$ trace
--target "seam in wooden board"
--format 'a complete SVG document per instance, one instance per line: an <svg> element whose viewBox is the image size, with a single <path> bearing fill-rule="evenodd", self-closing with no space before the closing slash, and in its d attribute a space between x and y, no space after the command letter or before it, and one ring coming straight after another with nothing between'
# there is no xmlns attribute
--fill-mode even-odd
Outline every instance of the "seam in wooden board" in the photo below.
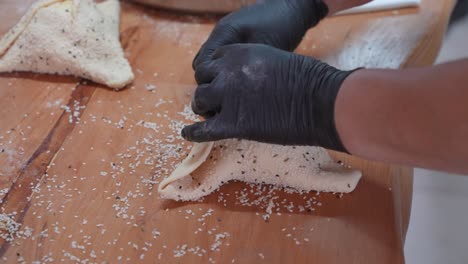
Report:
<svg viewBox="0 0 468 264"><path fill-rule="evenodd" d="M53 154L50 155L46 164L41 164L43 169L41 172L40 178L35 181L35 183L40 182L43 178L44 173L48 171L49 165L54 161L58 154L58 153L66 139L73 131L75 127L75 123L69 124L68 118L64 110L61 115L49 132L47 136L29 159L25 166L22 167L19 175L14 182L0 204L0 208L4 208L7 204L11 193L23 177L22 176L26 177L25 172L32 163L43 153L47 152L49 149L44 147L49 145L52 137L56 131L61 126L65 126L72 125L68 132L63 137ZM94 86L85 86L80 82L78 82L68 102L67 106L71 108L76 100L80 101L80 105L86 106L89 102L94 94L96 87ZM128 49L134 39L138 39L140 28L136 26L127 29L121 33L121 43L124 50ZM25 206L16 212L21 211L14 220L17 222L22 224L23 219L30 207L30 201L26 201ZM0 257L3 257L11 245L4 240L0 242ZM76 97L85 91L85 89L91 89L88 91L89 95L85 98L82 96L78 98ZM32 192L30 186L26 186L28 191L29 191L27 197L32 197ZM83 116L84 112L80 112L79 117Z"/></svg>
<svg viewBox="0 0 468 264"><path fill-rule="evenodd" d="M138 38L139 30L140 32L140 27L136 26L131 26L123 31L120 35L120 40L122 47L122 49L126 50L130 45L133 39Z"/></svg>
<svg viewBox="0 0 468 264"><path fill-rule="evenodd" d="M10 188L0 204L1 209L10 204L8 202L15 191L22 192L22 190L17 188L20 181L25 177L27 177L26 172L34 162L44 153L51 150L48 147L56 131L61 128L68 130L62 138L55 148L55 151L47 156L47 161L40 165L41 170L35 175L41 174L39 179L36 179L34 183L40 182L43 178L44 173L47 172L49 165L53 162L66 139L72 132L75 127L75 123L70 124L68 120L67 114L64 110L59 118L40 145L26 163L21 169L19 174L15 181ZM72 108L75 100L81 101L79 105L86 106L93 96L96 89L95 85L89 86L83 85L79 82L72 93L70 99L67 104L68 107ZM140 28L136 26L127 29L120 33L121 37L122 48L125 50L131 46L133 39L138 39ZM14 211L19 212L16 216L14 220L18 223L22 224L24 217L29 209L30 205L30 201L21 201L20 199L20 203L11 206L21 207L21 202L24 204L23 208L17 209ZM3 257L11 244L2 239L0 242L0 257ZM29 193L24 197L32 197L32 192L28 182L25 190ZM86 92L89 93L87 97L81 95ZM83 116L84 111L79 113L79 117Z"/></svg>
<svg viewBox="0 0 468 264"><path fill-rule="evenodd" d="M75 128L77 124L69 122L68 113L64 110L59 118L39 146L21 169L19 174L0 204L2 210L9 205L8 202L12 199L16 199L15 194L26 191L21 202L11 205L14 209L5 211L14 211L19 212L16 216L14 220L21 224L30 206L30 200L24 200L24 197L32 197L32 191L31 186L34 186L43 179L43 174L48 171L49 166L56 156L65 141ZM79 101L81 106L86 106L97 88L93 86L85 86L78 82L66 106L73 107L74 101ZM10 244L4 240L0 244L0 257L2 257L9 248ZM57 138L57 133L65 133L61 138ZM84 112L80 112L79 117L83 115ZM45 153L45 160L41 161Z"/></svg>

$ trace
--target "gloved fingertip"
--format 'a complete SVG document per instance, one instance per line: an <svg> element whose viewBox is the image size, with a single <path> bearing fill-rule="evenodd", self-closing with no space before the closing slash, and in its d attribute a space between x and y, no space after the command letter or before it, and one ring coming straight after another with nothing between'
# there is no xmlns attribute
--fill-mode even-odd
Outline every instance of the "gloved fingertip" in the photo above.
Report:
<svg viewBox="0 0 468 264"><path fill-rule="evenodd" d="M196 70L197 65L198 65L197 61L199 57L200 53L200 51L198 51L194 58L192 62L192 69L195 70Z"/></svg>
<svg viewBox="0 0 468 264"><path fill-rule="evenodd" d="M182 138L187 139L185 140L189 140L187 134L188 136L187 131L187 127L185 127L181 130L181 134Z"/></svg>
<svg viewBox="0 0 468 264"><path fill-rule="evenodd" d="M201 142L201 138L203 137L203 133L201 133L201 129L200 127L202 123L194 123L196 124L189 125L184 127L181 132L181 136L185 139L189 141L197 142Z"/></svg>

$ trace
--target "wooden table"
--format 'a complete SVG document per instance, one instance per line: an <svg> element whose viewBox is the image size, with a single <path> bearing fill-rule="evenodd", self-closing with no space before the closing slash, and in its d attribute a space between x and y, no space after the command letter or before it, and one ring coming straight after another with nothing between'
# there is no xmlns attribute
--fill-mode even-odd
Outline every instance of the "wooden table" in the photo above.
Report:
<svg viewBox="0 0 468 264"><path fill-rule="evenodd" d="M194 55L211 30L217 18L191 16L153 10L138 5L122 3L121 40L136 75L136 80L130 88L117 92L71 77L24 74L0 74L0 193L2 213L0 223L10 219L9 228L15 238L12 242L0 241L0 256L6 262L57 261L99 263L133 263L137 262L164 263L396 263L403 262L403 244L409 219L412 185L412 169L376 163L334 153L334 157L362 170L364 176L354 193L342 196L331 194L290 194L265 188L263 195L248 191L259 188L231 182L201 202L179 203L160 200L156 191L156 185L179 160L176 153L186 153L189 144L177 139L171 142L182 122L191 123L180 113L189 102L195 87L191 62ZM436 58L454 0L423 0L421 8L330 18L308 33L297 52L323 59L342 68L363 67L404 67L430 65ZM31 1L2 0L0 4L0 36L18 21ZM148 85L155 85L157 90L147 91ZM15 233L15 223L21 224L20 231Z"/></svg>

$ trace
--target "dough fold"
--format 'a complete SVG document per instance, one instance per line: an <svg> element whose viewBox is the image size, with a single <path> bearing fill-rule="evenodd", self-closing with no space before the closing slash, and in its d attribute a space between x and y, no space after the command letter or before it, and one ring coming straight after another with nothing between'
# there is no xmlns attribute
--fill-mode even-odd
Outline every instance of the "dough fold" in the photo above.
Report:
<svg viewBox="0 0 468 264"><path fill-rule="evenodd" d="M354 190L361 176L361 171L350 169L333 161L324 148L302 146L298 147L276 145L240 140L227 140L214 143L195 143L187 158L174 170L172 174L159 184L158 190L162 198L185 201L190 200L196 200L213 192L225 183L234 180L250 183L260 183L292 188L301 191L320 191L327 192L348 193Z"/></svg>

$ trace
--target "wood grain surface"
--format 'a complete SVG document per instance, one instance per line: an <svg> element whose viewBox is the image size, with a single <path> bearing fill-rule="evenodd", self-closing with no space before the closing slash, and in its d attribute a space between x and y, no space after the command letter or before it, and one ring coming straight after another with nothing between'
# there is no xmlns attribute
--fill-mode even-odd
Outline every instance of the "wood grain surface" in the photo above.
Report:
<svg viewBox="0 0 468 264"><path fill-rule="evenodd" d="M190 62L212 28L218 17L186 15L148 8L140 5L122 2L121 40L136 77L134 84L119 93L76 78L22 73L0 74L0 195L1 201L0 234L13 241L0 240L0 258L7 263L23 262L114 263L286 263L404 263L403 244L409 219L412 187L412 169L372 162L333 152L333 157L362 170L364 176L354 193L341 196L337 194L295 194L264 186L250 186L240 183L230 183L200 202L182 203L160 200L156 190L157 184L185 156L191 144L180 139L178 131L182 125L191 123L187 107L196 86ZM344 69L362 66L393 68L430 65L437 55L454 1L423 0L420 8L336 17L326 20L308 33L298 50L302 54L318 57ZM0 4L0 36L16 23L32 1L2 0Z"/></svg>

